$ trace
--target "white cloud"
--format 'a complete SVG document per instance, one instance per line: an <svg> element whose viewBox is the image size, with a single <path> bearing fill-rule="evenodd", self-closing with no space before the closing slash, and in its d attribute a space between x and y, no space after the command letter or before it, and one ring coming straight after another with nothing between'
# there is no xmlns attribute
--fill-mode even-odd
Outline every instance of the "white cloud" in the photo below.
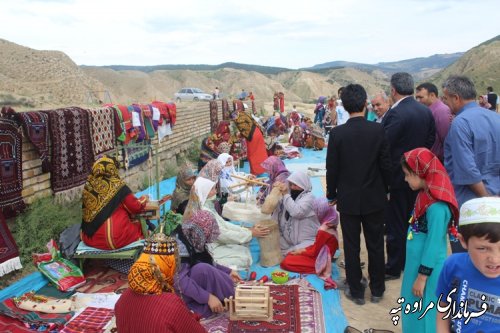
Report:
<svg viewBox="0 0 500 333"><path fill-rule="evenodd" d="M460 0L382 0L376 1L322 0L300 1L295 0L213 1L191 0L175 1L147 0L135 1L101 0L2 0L0 37L19 44L38 49L62 50L77 63L91 65L123 64L127 65L186 64L217 64L228 61L294 68L304 67L335 60L344 60L371 63L404 59L441 53L464 51L494 36L500 31L500 21L485 14L484 7L490 13L499 12L500 6L497 0L483 0L480 6L475 2Z"/></svg>

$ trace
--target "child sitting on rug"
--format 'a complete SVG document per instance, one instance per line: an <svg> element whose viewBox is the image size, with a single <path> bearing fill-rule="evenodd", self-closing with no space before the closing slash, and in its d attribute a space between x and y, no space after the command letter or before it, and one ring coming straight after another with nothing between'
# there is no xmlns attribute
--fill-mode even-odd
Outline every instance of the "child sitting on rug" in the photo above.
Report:
<svg viewBox="0 0 500 333"><path fill-rule="evenodd" d="M337 227L339 223L338 213L334 207L329 204L327 198L316 198L313 203L313 209L321 225L316 235L314 244L304 248L298 248L288 253L281 263L281 268L290 271L299 273L310 274L316 273L316 264L318 256L324 246L328 247L328 252L331 262L331 258L335 253L338 248L338 238Z"/></svg>
<svg viewBox="0 0 500 333"><path fill-rule="evenodd" d="M500 296L500 197L482 197L467 201L461 206L458 238L463 248L467 249L468 253L455 253L448 257L443 266L435 292L435 297L441 301L439 306L444 307L444 312L437 312L437 332L460 332L464 333L481 332L499 332L500 306L499 302ZM450 306L453 306L453 312L450 317L449 310Z"/></svg>

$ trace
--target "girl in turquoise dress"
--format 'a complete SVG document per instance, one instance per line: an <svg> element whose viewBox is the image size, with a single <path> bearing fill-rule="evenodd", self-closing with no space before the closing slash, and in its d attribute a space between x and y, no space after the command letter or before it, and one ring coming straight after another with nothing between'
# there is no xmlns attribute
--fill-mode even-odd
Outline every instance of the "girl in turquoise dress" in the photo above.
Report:
<svg viewBox="0 0 500 333"><path fill-rule="evenodd" d="M425 148L418 148L405 153L401 162L406 181L412 190L419 190L410 222L407 239L406 250L406 259L401 291L401 295L404 299L401 312L403 332L436 332L436 307L438 303L435 293L439 276L447 255L447 231L450 231L450 237L455 237L457 232L456 225L458 221L458 206L450 179L439 159L432 152ZM425 313L432 302L433 307ZM418 306L413 305L417 302Z"/></svg>

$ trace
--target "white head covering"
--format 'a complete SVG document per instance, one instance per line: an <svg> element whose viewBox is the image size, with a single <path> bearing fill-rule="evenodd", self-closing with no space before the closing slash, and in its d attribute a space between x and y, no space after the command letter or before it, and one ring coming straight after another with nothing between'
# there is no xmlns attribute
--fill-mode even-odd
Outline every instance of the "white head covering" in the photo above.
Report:
<svg viewBox="0 0 500 333"><path fill-rule="evenodd" d="M194 189L199 201L200 207L203 207L208 197L208 195L215 185L216 183L208 179L202 177L198 177L194 183L193 186Z"/></svg>
<svg viewBox="0 0 500 333"><path fill-rule="evenodd" d="M294 171L287 179L288 181L300 187L305 191L307 192L311 192L312 190L312 184L309 177L305 172L301 171Z"/></svg>
<svg viewBox="0 0 500 333"><path fill-rule="evenodd" d="M223 166L223 168L220 175L220 184L223 190L223 191L227 191L227 188L232 184L233 180L231 176L232 174L236 174L236 171L234 167L233 158L232 156L226 153L221 153L217 158L217 159ZM226 166L227 160L231 160L231 164L230 166Z"/></svg>
<svg viewBox="0 0 500 333"><path fill-rule="evenodd" d="M482 223L500 223L500 197L482 197L478 198L472 199L466 202L461 206L460 211L459 226Z"/></svg>

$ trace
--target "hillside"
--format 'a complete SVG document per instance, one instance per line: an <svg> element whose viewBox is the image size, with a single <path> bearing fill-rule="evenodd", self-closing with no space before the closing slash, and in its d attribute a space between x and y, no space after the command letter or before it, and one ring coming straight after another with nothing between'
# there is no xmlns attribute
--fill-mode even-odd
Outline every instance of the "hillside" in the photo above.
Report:
<svg viewBox="0 0 500 333"><path fill-rule="evenodd" d="M432 75L453 63L465 53L459 52L460 53L444 54L437 54L427 57L422 57L391 62L381 62L374 64L368 64L343 61L336 61L319 64L313 66L308 69L316 70L320 69L341 67L356 68L370 73L373 71L377 70L382 72L389 76L395 72L404 71L411 73L417 80L426 78ZM306 71L308 68L304 68Z"/></svg>
<svg viewBox="0 0 500 333"><path fill-rule="evenodd" d="M29 107L49 107L65 105L79 105L87 102L89 91L99 91L104 89L103 84L89 77L64 53L57 51L39 51L0 39L0 102L22 108Z"/></svg>
<svg viewBox="0 0 500 333"><path fill-rule="evenodd" d="M440 87L445 79L451 75L464 75L470 77L475 84L478 94L486 94L486 86L492 86L497 92L500 86L500 35L469 50L458 60L447 68L428 79Z"/></svg>

